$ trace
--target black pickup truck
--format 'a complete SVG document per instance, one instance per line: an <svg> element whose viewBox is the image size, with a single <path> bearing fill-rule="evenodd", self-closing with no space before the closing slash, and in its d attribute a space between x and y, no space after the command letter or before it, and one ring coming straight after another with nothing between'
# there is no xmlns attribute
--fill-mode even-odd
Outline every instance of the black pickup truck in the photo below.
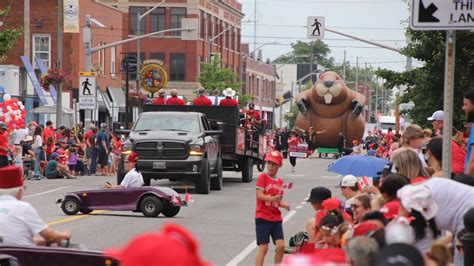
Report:
<svg viewBox="0 0 474 266"><path fill-rule="evenodd" d="M183 180L194 180L196 193L203 194L208 194L210 190L222 190L222 160L219 136L223 133L215 127L211 129L211 125L204 114L195 112L143 112L132 127L127 140L123 143L121 160L119 161L117 180L119 184L124 177L123 162L126 155L133 150L138 153L139 157L137 166L144 178L145 185L150 185L151 179L168 179L172 181Z"/></svg>

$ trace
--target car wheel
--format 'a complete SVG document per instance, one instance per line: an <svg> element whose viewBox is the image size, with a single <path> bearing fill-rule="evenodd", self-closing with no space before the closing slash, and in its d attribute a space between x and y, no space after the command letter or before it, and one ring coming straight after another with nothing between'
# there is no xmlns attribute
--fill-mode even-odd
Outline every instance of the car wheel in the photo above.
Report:
<svg viewBox="0 0 474 266"><path fill-rule="evenodd" d="M242 176L242 182L247 183L252 182L253 176L253 158L251 157L246 157L242 160L241 164Z"/></svg>
<svg viewBox="0 0 474 266"><path fill-rule="evenodd" d="M93 210L92 209L82 208L81 207L80 212L83 214L88 214L92 212Z"/></svg>
<svg viewBox="0 0 474 266"><path fill-rule="evenodd" d="M179 213L181 206L175 206L170 203L168 203L163 207L162 214L166 217L173 217L177 215Z"/></svg>
<svg viewBox="0 0 474 266"><path fill-rule="evenodd" d="M209 163L207 158L202 159L202 167L200 175L196 177L195 184L195 189L196 193L201 194L209 194L210 188L210 178L209 167L210 169Z"/></svg>
<svg viewBox="0 0 474 266"><path fill-rule="evenodd" d="M158 197L154 196L146 196L141 200L140 205L140 209L144 216L149 217L157 217L163 209L163 205L161 201Z"/></svg>
<svg viewBox="0 0 474 266"><path fill-rule="evenodd" d="M77 198L71 197L66 197L64 201L62 202L61 207L64 213L68 215L74 215L78 213L81 208L81 204L79 200Z"/></svg>
<svg viewBox="0 0 474 266"><path fill-rule="evenodd" d="M223 181L223 175L222 171L223 171L222 163L222 159L219 155L219 158L217 159L216 170L215 169L216 174L218 175L211 179L211 183L210 188L212 190L220 191L222 189Z"/></svg>

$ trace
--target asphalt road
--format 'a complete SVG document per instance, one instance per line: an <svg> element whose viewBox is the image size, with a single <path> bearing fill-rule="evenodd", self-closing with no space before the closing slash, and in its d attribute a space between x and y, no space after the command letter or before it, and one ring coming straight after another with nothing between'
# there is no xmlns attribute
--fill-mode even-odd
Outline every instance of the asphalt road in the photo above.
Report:
<svg viewBox="0 0 474 266"><path fill-rule="evenodd" d="M192 205L182 208L179 214L173 218L166 218L161 215L157 218L146 218L140 213L124 212L96 211L89 215L66 216L60 208L60 204L55 204L56 200L63 197L66 192L88 189L94 189L101 186L107 181L115 183L115 177L84 176L74 180L54 180L26 181L27 188L24 199L32 204L38 211L45 222L55 229L69 229L72 233L72 242L80 243L93 250L102 250L112 247L121 247L131 238L137 234L150 231L159 231L162 226L167 223L177 223L190 230L199 242L200 252L203 257L214 265L253 265L256 252L254 219L255 205L255 182L259 172L254 167L254 181L250 183L241 183L240 173L224 172L224 183L222 191L213 191L208 195L201 195L195 194L191 184L165 181L152 181L152 185L169 186L173 187L181 194L185 193L184 187L191 187L189 191L194 201ZM307 218L313 217L314 211L305 201L312 187L319 186L326 186L332 190L334 195L340 196L340 191L334 187L339 181L337 175L325 171L332 159L299 159L294 174L287 159L279 173L286 183L293 182L293 188L286 191L284 200L290 204L291 208L289 212L282 210L286 243L290 236L304 229L304 225ZM273 260L273 249L269 250L265 263L271 265Z"/></svg>

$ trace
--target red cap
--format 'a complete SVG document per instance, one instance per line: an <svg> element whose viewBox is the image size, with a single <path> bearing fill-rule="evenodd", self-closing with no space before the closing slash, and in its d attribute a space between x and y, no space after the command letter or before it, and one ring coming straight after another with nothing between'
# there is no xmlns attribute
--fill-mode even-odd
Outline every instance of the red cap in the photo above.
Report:
<svg viewBox="0 0 474 266"><path fill-rule="evenodd" d="M272 162L278 165L282 165L283 157L282 153L278 151L273 151L269 153L265 156L265 161L268 162Z"/></svg>
<svg viewBox="0 0 474 266"><path fill-rule="evenodd" d="M138 155L137 153L132 151L127 158L127 161L134 163L136 163L138 160Z"/></svg>
<svg viewBox="0 0 474 266"><path fill-rule="evenodd" d="M367 221L359 224L354 228L353 236L352 237L362 236L367 234L370 232L380 229L377 225L371 222Z"/></svg>
<svg viewBox="0 0 474 266"><path fill-rule="evenodd" d="M336 198L331 198L324 200L322 204L323 208L328 211L333 210L340 210L340 203L338 199Z"/></svg>
<svg viewBox="0 0 474 266"><path fill-rule="evenodd" d="M23 184L23 180L21 168L17 166L8 166L1 168L0 169L0 189L8 189L12 188L21 187Z"/></svg>
<svg viewBox="0 0 474 266"><path fill-rule="evenodd" d="M380 210L380 211L384 216L386 219L390 220L394 218L398 213L400 207L400 203L397 201L393 201L386 203Z"/></svg>
<svg viewBox="0 0 474 266"><path fill-rule="evenodd" d="M178 225L172 224L168 224L163 227L161 232L146 233L137 236L130 240L124 248L120 249L114 249L106 250L104 253L119 260L121 266L163 265L170 265L183 266L194 265L199 266L210 265L202 260L198 253L198 244L188 231Z"/></svg>

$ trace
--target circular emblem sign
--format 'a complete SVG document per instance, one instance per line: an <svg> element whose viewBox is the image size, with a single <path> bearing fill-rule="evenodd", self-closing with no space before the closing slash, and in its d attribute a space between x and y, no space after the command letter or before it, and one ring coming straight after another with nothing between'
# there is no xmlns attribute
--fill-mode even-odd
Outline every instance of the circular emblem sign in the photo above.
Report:
<svg viewBox="0 0 474 266"><path fill-rule="evenodd" d="M164 67L162 62L158 60L147 60L143 62L143 66L140 71L140 82L141 88L150 93L154 93L161 89L165 87L168 81L168 76L167 72Z"/></svg>
<svg viewBox="0 0 474 266"><path fill-rule="evenodd" d="M79 14L78 6L73 4L68 4L70 5L65 6L64 13L65 19L71 21L77 20L78 18L78 12Z"/></svg>

